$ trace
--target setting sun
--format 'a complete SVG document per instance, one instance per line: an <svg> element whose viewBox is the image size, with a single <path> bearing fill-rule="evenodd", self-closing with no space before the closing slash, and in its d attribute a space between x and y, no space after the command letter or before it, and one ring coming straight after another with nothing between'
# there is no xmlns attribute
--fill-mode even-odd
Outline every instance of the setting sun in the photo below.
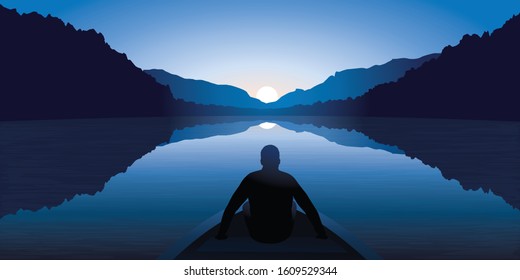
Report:
<svg viewBox="0 0 520 280"><path fill-rule="evenodd" d="M257 91L256 98L265 103L270 103L275 101L279 99L279 97L277 91L273 88L269 86L264 86Z"/></svg>

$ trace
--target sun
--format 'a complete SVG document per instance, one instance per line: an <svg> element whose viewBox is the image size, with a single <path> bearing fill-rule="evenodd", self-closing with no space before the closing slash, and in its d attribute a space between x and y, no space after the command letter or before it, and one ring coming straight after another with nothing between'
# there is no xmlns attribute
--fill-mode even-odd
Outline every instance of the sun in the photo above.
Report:
<svg viewBox="0 0 520 280"><path fill-rule="evenodd" d="M270 103L275 101L279 99L279 97L277 91L273 88L269 86L264 86L257 91L256 98L265 103Z"/></svg>
<svg viewBox="0 0 520 280"><path fill-rule="evenodd" d="M275 123L265 122L263 124L262 122L259 126L264 129L269 130L267 129L271 129L277 125Z"/></svg>

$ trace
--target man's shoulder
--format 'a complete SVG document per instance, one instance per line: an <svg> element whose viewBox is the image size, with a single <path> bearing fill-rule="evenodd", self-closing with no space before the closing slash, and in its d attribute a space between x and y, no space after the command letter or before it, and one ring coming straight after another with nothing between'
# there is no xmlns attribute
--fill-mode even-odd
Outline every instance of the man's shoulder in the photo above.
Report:
<svg viewBox="0 0 520 280"><path fill-rule="evenodd" d="M260 181L264 180L269 177L274 179L280 182L285 182L285 184L296 185L298 185L297 180L290 174L286 172L282 171L279 170L274 173L269 172L269 173L266 172L262 170L258 170L248 174L248 175L243 179L247 181L250 180Z"/></svg>
<svg viewBox="0 0 520 280"><path fill-rule="evenodd" d="M245 176L244 179L245 180L247 180L260 176L261 170L257 170L257 171L252 172Z"/></svg>
<svg viewBox="0 0 520 280"><path fill-rule="evenodd" d="M292 175L288 173L283 171L279 171L278 175L278 180L280 180L280 182L285 182L283 183L287 185L286 186L294 187L298 187L299 185L297 181Z"/></svg>
<svg viewBox="0 0 520 280"><path fill-rule="evenodd" d="M257 171L250 172L246 177L253 176L258 176L261 172L261 170L257 170Z"/></svg>
<svg viewBox="0 0 520 280"><path fill-rule="evenodd" d="M262 170L258 170L248 174L246 177L255 176L265 176L266 174L283 177L290 178L294 179L294 177L290 174L286 172L279 170L273 173L270 172L268 173Z"/></svg>
<svg viewBox="0 0 520 280"><path fill-rule="evenodd" d="M286 178L291 180L295 180L295 179L292 175L288 173L283 171L278 171L280 172L280 176L282 176Z"/></svg>

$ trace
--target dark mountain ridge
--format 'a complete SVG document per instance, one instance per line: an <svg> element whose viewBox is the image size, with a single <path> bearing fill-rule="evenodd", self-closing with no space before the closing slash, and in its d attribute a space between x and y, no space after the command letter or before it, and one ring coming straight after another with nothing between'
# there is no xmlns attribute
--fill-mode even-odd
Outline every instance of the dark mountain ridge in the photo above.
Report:
<svg viewBox="0 0 520 280"><path fill-rule="evenodd" d="M105 41L103 35L93 30L84 31L75 29L71 24L65 24L60 19L50 16L44 17L36 13L20 14L15 10L10 10L0 6L0 84L0 120L47 119L110 117L160 116L171 114L173 99L167 87L159 84L151 77L135 66L126 56L112 49Z"/></svg>
<svg viewBox="0 0 520 280"><path fill-rule="evenodd" d="M474 35L465 35L457 46L448 46L444 48L440 56L435 60L427 62L420 68L408 71L405 76L397 81L378 86L351 102L343 102L342 111L348 114L352 113L370 116L401 117L420 117L466 119L515 120L520 120L520 111L517 106L520 95L517 69L520 65L520 16L516 15L506 22L503 26L490 34L486 31L482 36Z"/></svg>

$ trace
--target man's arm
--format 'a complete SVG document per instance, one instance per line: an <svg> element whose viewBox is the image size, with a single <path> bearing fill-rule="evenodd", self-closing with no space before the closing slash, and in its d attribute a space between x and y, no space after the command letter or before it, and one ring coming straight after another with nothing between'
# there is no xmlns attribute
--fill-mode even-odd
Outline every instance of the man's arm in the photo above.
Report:
<svg viewBox="0 0 520 280"><path fill-rule="evenodd" d="M317 238L326 239L327 237L325 229L322 223L318 212L308 196L296 181L297 186L295 189L294 195L295 199L298 204L305 212L307 216L314 228L317 234Z"/></svg>
<svg viewBox="0 0 520 280"><path fill-rule="evenodd" d="M248 177L244 178L239 186L232 196L228 204L225 209L223 214L219 231L216 237L218 239L226 239L227 237L226 233L231 223L233 217L238 208L239 208L247 198L247 193Z"/></svg>

